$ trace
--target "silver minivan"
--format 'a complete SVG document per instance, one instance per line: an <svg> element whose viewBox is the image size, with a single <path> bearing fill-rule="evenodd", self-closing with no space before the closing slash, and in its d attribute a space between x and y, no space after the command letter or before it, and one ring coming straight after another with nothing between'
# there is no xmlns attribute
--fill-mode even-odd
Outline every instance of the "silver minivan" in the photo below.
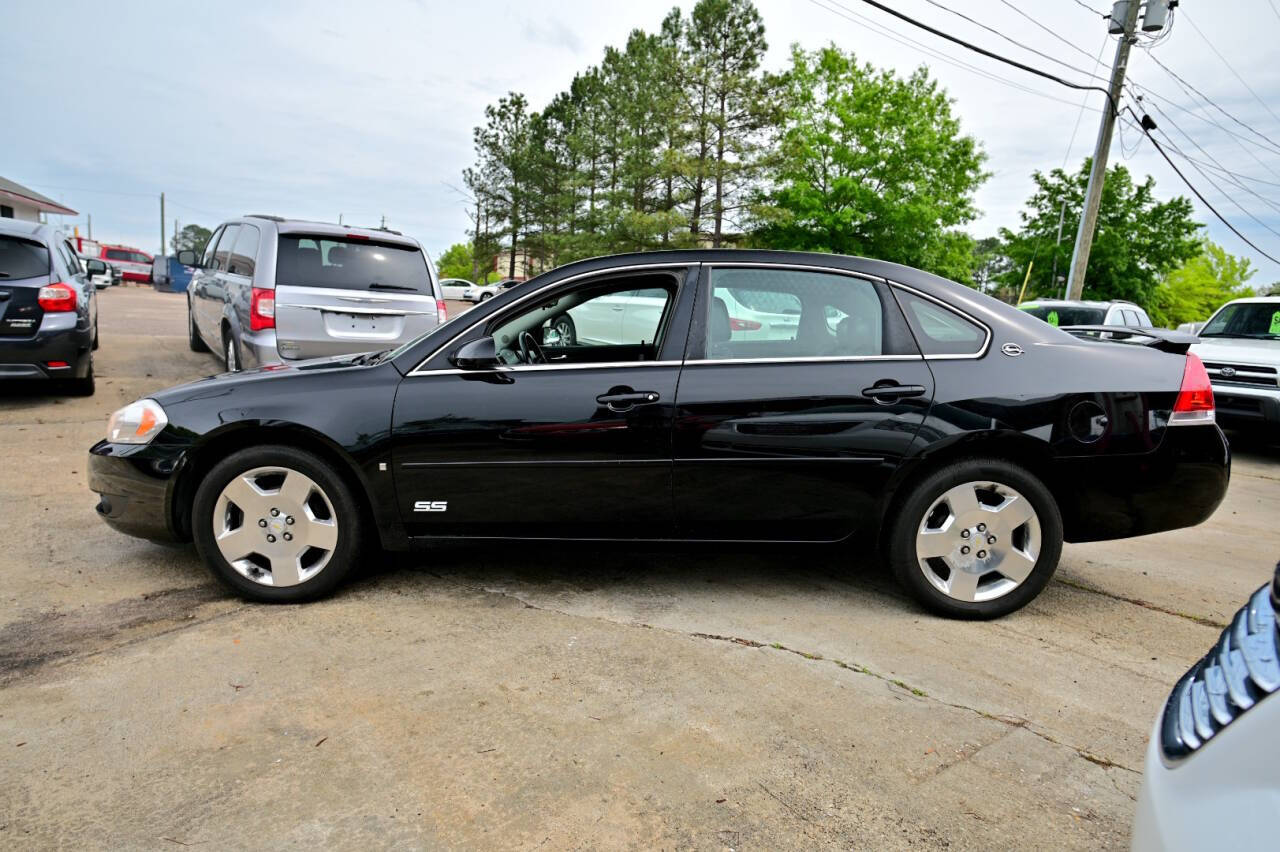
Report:
<svg viewBox="0 0 1280 852"><path fill-rule="evenodd" d="M214 232L200 257L193 252L181 252L179 261L197 267L187 292L190 348L194 351L216 351L222 356L229 371L287 361L374 351L395 347L434 328L446 318L438 277L430 260L417 241L392 231L253 215L226 222Z"/></svg>

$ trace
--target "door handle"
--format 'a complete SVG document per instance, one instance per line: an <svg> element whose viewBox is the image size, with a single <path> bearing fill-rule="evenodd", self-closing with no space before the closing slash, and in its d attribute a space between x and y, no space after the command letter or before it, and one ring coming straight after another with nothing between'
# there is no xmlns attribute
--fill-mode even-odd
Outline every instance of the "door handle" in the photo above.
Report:
<svg viewBox="0 0 1280 852"><path fill-rule="evenodd" d="M928 390L922 385L902 385L895 383L878 383L873 386L862 390L862 395L879 403L885 404L902 399L924 395Z"/></svg>
<svg viewBox="0 0 1280 852"><path fill-rule="evenodd" d="M642 392L628 392L608 393L596 397L596 401L610 410L616 412L626 411L636 406L655 403L660 400L660 395L654 391L644 391Z"/></svg>

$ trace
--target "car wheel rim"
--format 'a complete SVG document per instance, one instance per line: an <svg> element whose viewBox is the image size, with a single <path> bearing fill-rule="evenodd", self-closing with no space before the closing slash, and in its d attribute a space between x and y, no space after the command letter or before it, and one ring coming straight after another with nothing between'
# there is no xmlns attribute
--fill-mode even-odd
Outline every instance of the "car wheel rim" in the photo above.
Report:
<svg viewBox="0 0 1280 852"><path fill-rule="evenodd" d="M228 340L227 345L226 358L227 368L228 372L235 372L238 368L236 357L234 342L233 340Z"/></svg>
<svg viewBox="0 0 1280 852"><path fill-rule="evenodd" d="M917 562L926 579L936 589L954 600L970 603L989 601L1005 596L1017 588L1030 576L1038 560L1042 539L1039 519L1031 503L1015 489L993 481L972 481L949 488L932 503L919 525L915 543Z"/></svg>
<svg viewBox="0 0 1280 852"><path fill-rule="evenodd" d="M562 345L574 345L572 325L566 319L562 319L555 324L554 329L559 337Z"/></svg>
<svg viewBox="0 0 1280 852"><path fill-rule="evenodd" d="M238 475L225 486L216 501L212 522L214 539L220 553L237 573L260 585L275 587L294 586L308 581L321 572L331 559L338 541L339 525L332 503L319 485L304 474L286 467L259 467Z"/></svg>

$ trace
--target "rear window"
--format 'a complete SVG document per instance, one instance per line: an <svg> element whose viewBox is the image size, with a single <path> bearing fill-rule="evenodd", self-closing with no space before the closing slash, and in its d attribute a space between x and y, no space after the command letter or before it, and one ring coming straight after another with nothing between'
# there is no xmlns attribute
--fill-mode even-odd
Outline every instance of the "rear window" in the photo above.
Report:
<svg viewBox="0 0 1280 852"><path fill-rule="evenodd" d="M1040 305L1030 303L1017 306L1019 309L1054 326L1097 325L1103 324L1106 314L1106 308L1101 308L1084 306Z"/></svg>
<svg viewBox="0 0 1280 852"><path fill-rule="evenodd" d="M50 259L48 250L44 245L10 237L0 236L0 280L26 279L50 274Z"/></svg>
<svg viewBox="0 0 1280 852"><path fill-rule="evenodd" d="M276 276L277 284L357 290L378 290L415 292L427 295L433 294L424 254L416 248L367 240L282 235L279 239Z"/></svg>

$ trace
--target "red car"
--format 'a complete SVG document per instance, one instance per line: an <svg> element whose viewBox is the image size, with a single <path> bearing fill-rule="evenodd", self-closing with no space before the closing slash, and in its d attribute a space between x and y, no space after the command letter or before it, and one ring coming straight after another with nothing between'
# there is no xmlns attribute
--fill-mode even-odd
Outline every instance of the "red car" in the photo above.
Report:
<svg viewBox="0 0 1280 852"><path fill-rule="evenodd" d="M129 247L114 245L102 245L98 256L114 269L118 270L122 279L149 284L153 260L152 256L139 250Z"/></svg>

